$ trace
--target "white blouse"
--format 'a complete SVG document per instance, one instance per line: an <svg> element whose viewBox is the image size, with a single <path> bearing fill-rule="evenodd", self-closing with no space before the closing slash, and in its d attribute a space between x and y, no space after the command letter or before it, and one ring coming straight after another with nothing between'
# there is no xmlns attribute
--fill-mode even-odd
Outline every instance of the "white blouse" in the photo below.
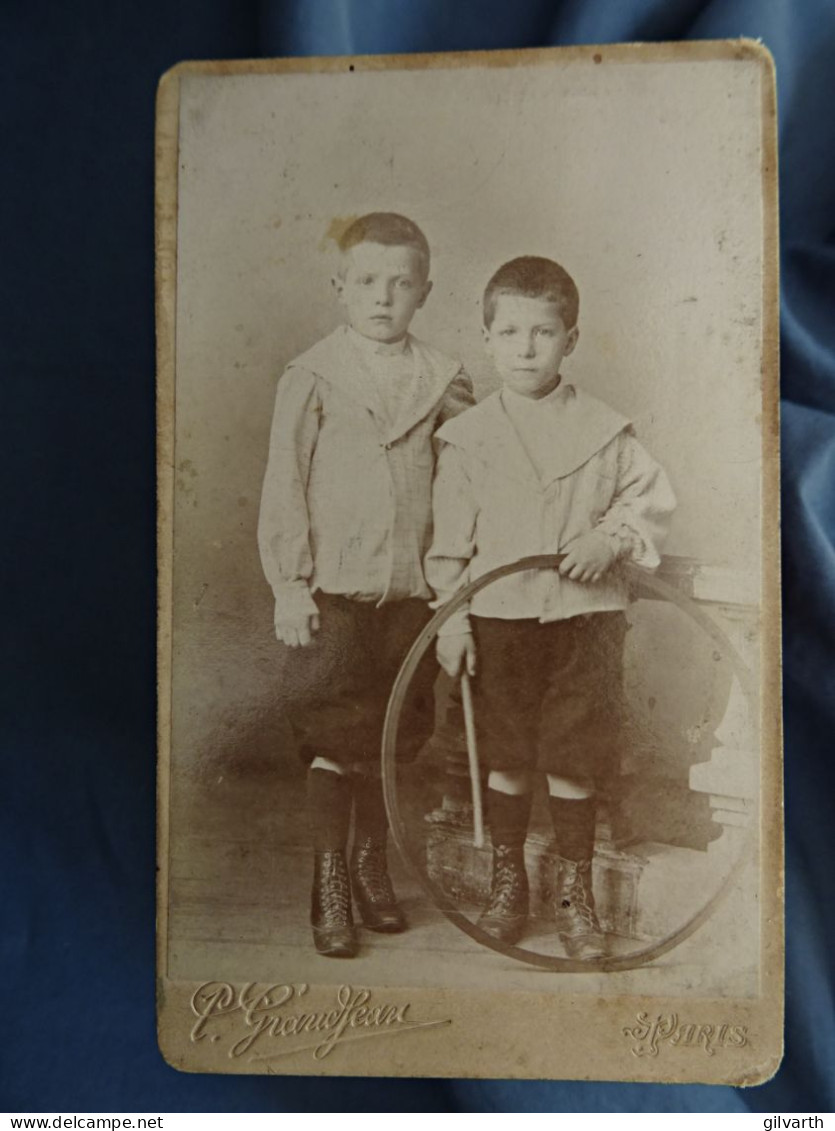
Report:
<svg viewBox="0 0 835 1131"><path fill-rule="evenodd" d="M433 489L434 538L425 563L426 578L436 595L435 606L443 606L459 588L493 569L531 555L561 553L579 536L594 530L621 537L624 557L649 570L660 564L659 551L676 501L666 474L635 438L628 420L597 399L564 384L539 402L502 390L446 424L436 434L443 445L439 455ZM469 611L476 615L508 619L536 618L543 623L583 614L624 609L628 602L627 585L615 566L597 583L580 583L560 576L555 570L521 572L492 583L474 597ZM441 633L467 631L467 609L450 618Z"/></svg>

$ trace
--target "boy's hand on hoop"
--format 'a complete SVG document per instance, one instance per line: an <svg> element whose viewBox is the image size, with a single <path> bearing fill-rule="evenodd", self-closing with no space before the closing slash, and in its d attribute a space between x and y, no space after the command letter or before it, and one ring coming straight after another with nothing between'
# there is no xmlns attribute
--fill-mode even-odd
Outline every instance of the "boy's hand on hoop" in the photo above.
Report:
<svg viewBox="0 0 835 1131"><path fill-rule="evenodd" d="M275 627L277 639L291 648L304 647L311 643L320 626L320 615L305 615L293 617L282 616L277 613L275 619Z"/></svg>
<svg viewBox="0 0 835 1131"><path fill-rule="evenodd" d="M616 539L600 531L592 531L575 539L567 548L566 557L558 568L561 575L577 582L597 582L612 565L618 557L619 547Z"/></svg>
<svg viewBox="0 0 835 1131"><path fill-rule="evenodd" d="M462 669L469 675L474 677L476 668L476 650L474 638L471 632L437 637L436 652L439 665L453 679L457 678Z"/></svg>

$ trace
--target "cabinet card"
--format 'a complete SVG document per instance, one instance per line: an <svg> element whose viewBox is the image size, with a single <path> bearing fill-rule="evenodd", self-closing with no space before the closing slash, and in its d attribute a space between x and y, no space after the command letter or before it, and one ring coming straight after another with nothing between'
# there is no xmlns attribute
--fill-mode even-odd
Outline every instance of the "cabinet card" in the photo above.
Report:
<svg viewBox="0 0 835 1131"><path fill-rule="evenodd" d="M782 830L778 559L778 314L775 78L770 54L756 42L726 41L419 56L183 63L161 79L157 113L159 596L159 1035L164 1056L179 1069L209 1072L513 1077L759 1083L775 1072L782 1053Z"/></svg>

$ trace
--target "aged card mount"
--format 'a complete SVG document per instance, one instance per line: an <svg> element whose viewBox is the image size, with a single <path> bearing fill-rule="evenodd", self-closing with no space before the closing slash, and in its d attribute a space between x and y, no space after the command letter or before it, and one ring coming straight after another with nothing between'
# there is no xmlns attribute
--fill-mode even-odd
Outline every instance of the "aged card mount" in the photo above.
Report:
<svg viewBox="0 0 835 1131"><path fill-rule="evenodd" d="M771 57L757 42L725 41L441 55L180 64L161 80L157 112L157 258L159 543L159 800L158 1007L160 1045L170 1064L188 1071L352 1075L467 1076L760 1083L775 1071L782 1053L782 843L778 535L778 310L775 81ZM499 944L476 923L489 879L490 852L474 831L472 755L455 686L439 681L435 732L414 762L398 762L402 712L419 652L431 649L438 618L419 638L392 688L380 760L392 831L389 865L410 929L390 936L361 930L353 959L317 955L309 933L311 851L305 809L305 772L284 710L294 691L281 679L271 594L258 560L257 525L277 380L287 364L333 330L341 316L332 289L336 241L354 218L379 209L409 216L429 239L434 289L415 318L414 334L464 363L479 402L499 385L483 347L480 305L485 283L497 266L520 255L547 256L568 267L580 291L579 341L565 368L570 380L623 413L669 475L679 502L659 569L650 574L628 569L632 592L624 667L627 713L619 772L598 811L593 876L606 953L590 959L569 959L553 926L553 854L543 797L535 800L525 852L531 887L530 929L512 946Z"/></svg>

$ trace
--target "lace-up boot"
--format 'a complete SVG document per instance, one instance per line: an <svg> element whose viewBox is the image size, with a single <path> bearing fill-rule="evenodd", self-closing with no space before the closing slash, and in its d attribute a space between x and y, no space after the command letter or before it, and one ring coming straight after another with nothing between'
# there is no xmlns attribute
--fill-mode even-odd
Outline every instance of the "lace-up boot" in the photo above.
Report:
<svg viewBox="0 0 835 1131"><path fill-rule="evenodd" d="M384 933L396 933L404 931L407 925L404 915L397 902L387 867L386 838L367 836L355 841L351 859L351 875L356 905L363 923L369 929Z"/></svg>
<svg viewBox="0 0 835 1131"><path fill-rule="evenodd" d="M599 958L605 955L604 937L596 914L591 879L591 860L575 861L556 858L555 915L558 934L568 957L579 959Z"/></svg>
<svg viewBox="0 0 835 1131"><path fill-rule="evenodd" d="M314 858L314 877L311 904L311 922L316 950L321 954L330 957L353 957L358 951L351 906L351 887L344 852L340 850L316 851Z"/></svg>
<svg viewBox="0 0 835 1131"><path fill-rule="evenodd" d="M477 925L488 934L507 945L514 945L521 937L525 928L529 911L529 886L524 860L524 846L494 845L490 895L487 906L479 917Z"/></svg>

